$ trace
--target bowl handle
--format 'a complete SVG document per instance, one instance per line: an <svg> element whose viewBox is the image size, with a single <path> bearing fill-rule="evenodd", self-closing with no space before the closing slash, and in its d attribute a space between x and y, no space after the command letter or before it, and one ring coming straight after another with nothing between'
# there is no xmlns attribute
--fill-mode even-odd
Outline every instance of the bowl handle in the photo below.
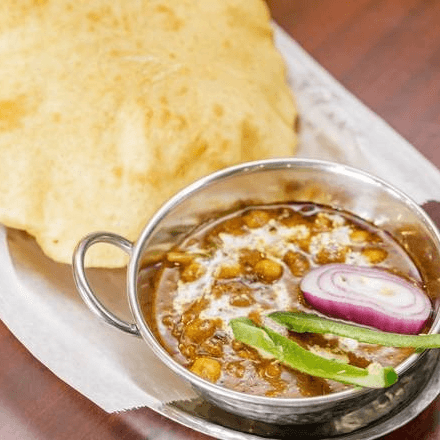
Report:
<svg viewBox="0 0 440 440"><path fill-rule="evenodd" d="M88 235L81 240L75 249L73 256L73 275L76 286L82 298L91 311L111 325L123 331L137 336L141 336L138 328L136 324L127 322L119 318L107 309L99 300L91 288L86 276L85 269L85 256L88 249L93 245L99 243L108 243L116 246L130 255L132 250L133 245L131 242L119 235L107 232L97 232Z"/></svg>

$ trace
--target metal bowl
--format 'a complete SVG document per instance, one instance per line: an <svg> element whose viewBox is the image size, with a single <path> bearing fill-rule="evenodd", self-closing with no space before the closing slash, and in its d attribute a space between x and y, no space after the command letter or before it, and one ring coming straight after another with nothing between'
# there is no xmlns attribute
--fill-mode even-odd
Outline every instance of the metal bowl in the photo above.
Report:
<svg viewBox="0 0 440 440"><path fill-rule="evenodd" d="M432 298L437 298L439 291L437 270L440 259L440 236L432 221L418 205L403 193L384 181L364 172L336 163L288 158L258 161L227 168L201 179L184 189L163 205L145 227L135 244L122 237L108 232L97 232L86 237L77 245L73 260L74 278L80 294L91 310L101 318L122 331L142 337L162 362L183 378L191 383L194 389L206 400L234 414L251 419L276 424L298 424L321 423L333 417L357 410L390 390L352 389L319 397L283 398L256 396L230 390L209 382L194 374L176 362L158 342L141 310L142 278L141 272L144 262L168 250L199 224L201 219L214 212L225 211L244 201L255 204L299 201L304 202L325 203L337 209L343 209L371 222L393 235L413 258L421 273ZM128 299L134 319L132 324L117 317L102 304L91 289L85 273L85 255L90 246L103 242L113 244L130 254L127 272ZM425 352L412 355L396 368L400 378L394 389L401 387L401 391L409 396L416 393L423 379L421 373L426 357ZM439 301L434 301L434 317L430 332L439 333Z"/></svg>

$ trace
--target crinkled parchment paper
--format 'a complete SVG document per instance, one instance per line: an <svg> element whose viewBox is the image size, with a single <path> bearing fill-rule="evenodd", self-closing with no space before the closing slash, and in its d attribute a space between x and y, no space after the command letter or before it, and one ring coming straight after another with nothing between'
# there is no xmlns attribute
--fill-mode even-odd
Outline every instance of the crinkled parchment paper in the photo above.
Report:
<svg viewBox="0 0 440 440"><path fill-rule="evenodd" d="M45 257L32 239L20 232L0 229L0 318L32 354L62 379L104 409L110 412L144 406L159 408L161 403L195 397L193 390L161 364L142 340L124 333L102 322L86 308L75 289L70 266L58 264ZM289 71L289 81L297 98L301 119L299 157L326 159L348 164L370 172L390 182L405 192L420 204L436 199L440 186L440 172L391 128L350 94L280 29L276 27L277 46L284 55ZM131 321L125 293L125 275L123 270L92 270L90 275L94 288L113 312Z"/></svg>

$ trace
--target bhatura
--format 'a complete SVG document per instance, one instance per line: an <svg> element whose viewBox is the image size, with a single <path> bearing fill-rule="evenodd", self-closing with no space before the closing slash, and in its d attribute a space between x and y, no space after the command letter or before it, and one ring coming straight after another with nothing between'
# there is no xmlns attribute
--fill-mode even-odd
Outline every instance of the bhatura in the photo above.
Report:
<svg viewBox="0 0 440 440"><path fill-rule="evenodd" d="M0 164L0 221L7 226L23 229L36 237L46 254L57 261L70 263L75 245L86 234L100 229L115 232L133 241L158 207L181 188L200 177L225 166L255 159L293 155L297 138L294 129L296 109L286 78L285 65L274 45L268 8L263 0L207 0L128 1L120 0L72 1L68 0L48 1L3 0L0 5ZM98 245L91 250L87 265L111 267L124 265L127 257L115 249Z"/></svg>

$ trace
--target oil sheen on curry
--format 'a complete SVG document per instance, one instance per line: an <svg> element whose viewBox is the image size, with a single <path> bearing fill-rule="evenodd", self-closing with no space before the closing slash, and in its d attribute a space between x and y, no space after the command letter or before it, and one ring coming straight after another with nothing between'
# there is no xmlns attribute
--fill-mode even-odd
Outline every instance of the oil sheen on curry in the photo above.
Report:
<svg viewBox="0 0 440 440"><path fill-rule="evenodd" d="M229 319L246 316L260 325L264 315L274 311L302 311L319 314L304 299L299 288L302 277L312 269L328 263L341 263L382 268L410 279L420 281L420 275L412 260L391 236L373 225L349 213L310 203L279 205L251 206L204 223L165 255L162 261L149 268L154 274L145 290L143 309L158 339L175 360L193 372L214 383L247 394L278 397L306 397L323 395L344 390L349 386L335 381L313 377L282 365L276 360L260 356L256 350L233 339ZM387 347L362 343L350 339L333 336L290 332L289 336L303 347L321 356L342 360L356 366L365 367L374 362L386 366L397 366L412 353L412 349Z"/></svg>

